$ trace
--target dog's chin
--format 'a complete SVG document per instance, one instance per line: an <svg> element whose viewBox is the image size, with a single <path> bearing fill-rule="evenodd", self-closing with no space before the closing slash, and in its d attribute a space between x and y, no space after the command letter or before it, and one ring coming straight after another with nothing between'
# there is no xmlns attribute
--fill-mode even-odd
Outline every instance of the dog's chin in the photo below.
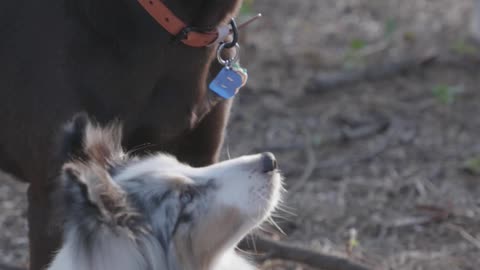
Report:
<svg viewBox="0 0 480 270"><path fill-rule="evenodd" d="M279 202L281 198L282 181L282 177L280 173L276 170L271 172L261 175L257 181L254 181L254 185L251 189L249 196L249 200L243 209L250 220L254 222L254 226L258 225L267 219L275 209Z"/></svg>
<svg viewBox="0 0 480 270"><path fill-rule="evenodd" d="M221 217L229 217L222 220L216 220L213 224L223 224L217 228L216 235L221 235L221 232L225 230L230 231L225 235L229 235L223 241L223 247L228 249L234 246L249 233L254 230L270 216L277 206L281 199L282 183L282 177L279 171L275 170L271 172L258 174L247 180L243 183L249 183L248 189L249 191L247 200L242 203L218 210L225 213ZM213 237L208 240L212 242Z"/></svg>

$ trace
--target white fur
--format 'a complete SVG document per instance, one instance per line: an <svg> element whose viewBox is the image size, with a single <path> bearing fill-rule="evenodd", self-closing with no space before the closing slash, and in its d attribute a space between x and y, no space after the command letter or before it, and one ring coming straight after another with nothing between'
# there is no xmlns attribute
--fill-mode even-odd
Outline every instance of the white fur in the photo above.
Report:
<svg viewBox="0 0 480 270"><path fill-rule="evenodd" d="M271 212L280 199L280 193L281 177L278 172L274 172L267 174L262 173L261 162L262 155L257 155L245 156L215 164L211 166L200 168L194 168L180 163L173 157L166 155L158 155L145 160L128 168L114 179L118 181L122 181L137 177L146 173L153 172L169 174L173 172L195 179L203 179L206 181L211 178L222 179L219 192L216 193L216 199L218 204L237 207L243 211L247 216L258 214L261 216L259 222L263 221L263 216Z"/></svg>
<svg viewBox="0 0 480 270"><path fill-rule="evenodd" d="M115 260L106 260L106 258L110 258L112 252L101 253L96 256L97 261L90 263L99 267L91 268L74 249L74 243L68 240L67 242L57 255L48 270L67 270L71 269L80 270L97 270L101 269L110 270L140 270L139 266L142 265L141 260L143 259L133 257L132 254L126 253L127 249L119 250L131 244L127 242L121 243L113 241L108 244L111 245L105 248L107 249L115 250L113 253L125 254L124 258L115 256ZM245 259L236 254L236 253L233 249L227 251L219 258L218 262L214 265L212 270L255 270L255 268ZM169 268L164 268L166 264L160 264L158 262L152 270L166 270ZM150 250L150 256L160 256L154 253L156 250Z"/></svg>
<svg viewBox="0 0 480 270"><path fill-rule="evenodd" d="M149 254L144 258L145 255L140 253L138 246L130 239L125 238L120 235L113 235L106 229L99 239L95 239L95 250L90 260L85 259L89 256L78 250L75 244L79 235L74 232L70 232L65 241L64 245L49 268L49 270L66 270L70 269L81 270L93 270L108 269L123 270L146 269L147 264L147 260L160 261L165 261L162 257L160 252L156 254ZM161 266L157 264L156 269L161 270ZM159 250L159 247L153 247L154 250ZM151 246L155 243L149 243Z"/></svg>
<svg viewBox="0 0 480 270"><path fill-rule="evenodd" d="M242 216L241 220L245 223L232 236L222 253L217 256L216 262L207 270L250 270L254 269L248 262L235 253L234 247L238 241L259 224L267 217L276 205L280 196L281 176L276 172L262 173L262 155L247 156L223 162L203 168L195 168L179 163L175 158L164 155L156 155L128 166L113 179L118 183L147 174L170 175L174 174L192 179L200 184L207 183L210 179L215 179L216 189L211 198L211 204L217 209L237 209ZM94 240L95 250L93 256L86 256L76 249L76 244L81 234L67 228L64 244L48 270L145 270L147 265L154 265L153 270L198 270L196 269L177 269L172 261L175 258L169 258L157 243L148 239L141 239L136 241L107 230L100 233L101 237Z"/></svg>

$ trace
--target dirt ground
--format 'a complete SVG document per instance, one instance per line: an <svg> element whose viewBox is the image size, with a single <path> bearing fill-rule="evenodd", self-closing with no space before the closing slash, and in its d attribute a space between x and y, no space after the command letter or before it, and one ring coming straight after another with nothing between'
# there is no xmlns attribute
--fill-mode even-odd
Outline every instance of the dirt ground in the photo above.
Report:
<svg viewBox="0 0 480 270"><path fill-rule="evenodd" d="M373 82L366 81L326 90L314 89L315 93L305 91L313 76L334 71L343 71L379 65L389 59L396 60L432 54L454 56L470 59L480 52L469 40L469 21L472 4L470 0L256 0L251 10L264 13L264 18L250 27L243 35L242 60L250 75L249 84L240 93L232 114L224 151L224 158L268 150L274 152L286 177L287 193L277 221L285 234L267 226L266 234L292 244L352 259L376 269L415 270L477 270L480 264L480 111L478 66L447 65L433 66ZM25 186L9 179L0 183L0 261L20 265L27 261L27 239ZM310 269L304 266L268 260L261 269Z"/></svg>

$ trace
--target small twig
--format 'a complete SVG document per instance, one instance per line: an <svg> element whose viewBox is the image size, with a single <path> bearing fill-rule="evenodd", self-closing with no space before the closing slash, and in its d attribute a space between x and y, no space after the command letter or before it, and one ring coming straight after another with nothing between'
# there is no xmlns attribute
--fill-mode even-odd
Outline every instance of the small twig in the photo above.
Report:
<svg viewBox="0 0 480 270"><path fill-rule="evenodd" d="M366 47L360 51L359 52L358 54L359 56L364 58L384 51L388 49L392 44L392 40L386 40Z"/></svg>
<svg viewBox="0 0 480 270"><path fill-rule="evenodd" d="M438 207L440 206L430 205L420 204L415 207L419 210L425 211L431 213L432 216L431 216L434 221L442 221L454 216L453 207L451 206L447 207L449 208Z"/></svg>
<svg viewBox="0 0 480 270"><path fill-rule="evenodd" d="M378 122L370 124L355 128L346 127L342 128L340 138L343 138L343 140L347 140L349 141L353 140L362 139L370 136L379 134L387 130L390 124L390 121L386 120L381 121L379 120Z"/></svg>
<svg viewBox="0 0 480 270"><path fill-rule="evenodd" d="M411 217L407 217L398 219L393 221L390 226L394 228L414 226L421 225L427 225L433 223L443 222L454 216L452 209L448 208L444 208L432 205L426 205L420 204L415 207L418 210L424 211L429 213L429 216Z"/></svg>
<svg viewBox="0 0 480 270"><path fill-rule="evenodd" d="M315 268L325 270L369 270L366 267L352 262L346 259L334 256L324 254L303 248L297 247L283 243L277 242L258 236L255 240L256 251L260 253L266 253L268 256L262 256L262 260L273 259L288 260L308 265ZM244 241L238 246L242 249L246 249L250 250L252 248Z"/></svg>
<svg viewBox="0 0 480 270"><path fill-rule="evenodd" d="M478 239L466 231L466 230L459 226L450 223L446 225L447 227L448 228L459 233L463 238L469 242L474 246L479 249L480 249L480 239Z"/></svg>
<svg viewBox="0 0 480 270"><path fill-rule="evenodd" d="M422 225L426 225L432 222L432 218L430 217L403 217L405 218L400 218L392 221L387 227L394 228L401 228L415 226Z"/></svg>
<svg viewBox="0 0 480 270"><path fill-rule="evenodd" d="M259 13L257 14L246 21L242 23L238 26L238 29L241 30L244 28L245 28L252 23L257 20L261 18L263 14Z"/></svg>

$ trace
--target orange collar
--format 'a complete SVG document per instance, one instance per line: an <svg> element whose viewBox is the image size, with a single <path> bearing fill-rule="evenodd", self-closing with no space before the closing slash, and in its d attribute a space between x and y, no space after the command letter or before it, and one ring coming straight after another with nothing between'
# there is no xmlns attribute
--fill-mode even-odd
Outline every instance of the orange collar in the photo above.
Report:
<svg viewBox="0 0 480 270"><path fill-rule="evenodd" d="M160 0L138 0L143 7L163 28L180 41L186 45L193 47L203 47L222 42L230 34L230 27L227 25L223 25L212 31L199 32L194 30L188 26L180 19Z"/></svg>

